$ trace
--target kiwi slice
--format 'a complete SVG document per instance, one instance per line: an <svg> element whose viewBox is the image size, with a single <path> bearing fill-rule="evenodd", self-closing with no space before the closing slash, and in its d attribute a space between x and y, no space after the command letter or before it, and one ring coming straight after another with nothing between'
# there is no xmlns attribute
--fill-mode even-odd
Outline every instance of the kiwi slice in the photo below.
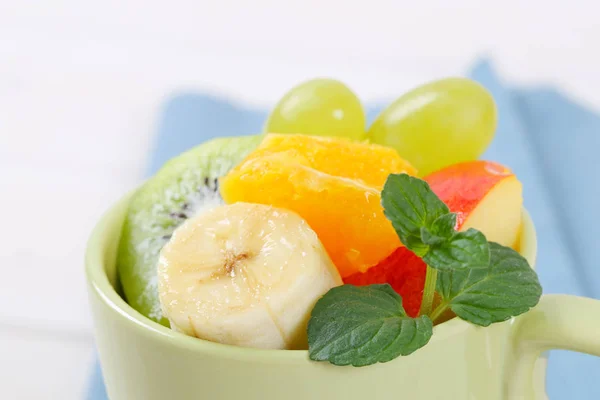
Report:
<svg viewBox="0 0 600 400"><path fill-rule="evenodd" d="M157 285L157 262L160 251L175 229L191 216L205 208L223 204L218 189L218 178L224 175L237 164L258 145L263 136L245 136L243 137L218 138L200 145L170 160L133 195L124 223L120 241L117 261L119 276L126 301L135 309L147 317L168 327L170 322L163 316L158 296Z"/></svg>

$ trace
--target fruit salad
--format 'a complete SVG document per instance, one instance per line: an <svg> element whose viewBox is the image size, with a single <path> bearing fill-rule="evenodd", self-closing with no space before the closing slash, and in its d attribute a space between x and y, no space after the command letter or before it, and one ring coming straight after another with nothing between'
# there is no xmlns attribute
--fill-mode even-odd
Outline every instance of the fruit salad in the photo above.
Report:
<svg viewBox="0 0 600 400"><path fill-rule="evenodd" d="M328 79L311 80L291 89L274 108L261 135L213 139L171 160L133 195L124 223L118 253L118 271L125 299L139 313L182 334L227 345L278 350L308 349L310 359L340 365L364 366L405 356L428 344L435 326L455 317L479 326L505 321L537 305L542 292L536 273L517 250L522 221L522 185L513 172L499 163L478 159L492 140L497 118L493 99L481 85L467 79L452 78L426 84L400 97L379 115L368 129L360 100L343 83Z"/></svg>

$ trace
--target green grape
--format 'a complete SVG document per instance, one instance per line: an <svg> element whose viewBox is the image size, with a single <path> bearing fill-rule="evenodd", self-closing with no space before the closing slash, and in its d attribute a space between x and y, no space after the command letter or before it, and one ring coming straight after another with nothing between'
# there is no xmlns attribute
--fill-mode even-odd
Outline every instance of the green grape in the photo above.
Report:
<svg viewBox="0 0 600 400"><path fill-rule="evenodd" d="M367 135L372 142L396 148L399 154L413 164L422 176L449 165L459 162L477 159L485 150L493 138L497 121L496 107L492 96L483 86L471 80L462 78L448 78L423 85L405 94L390 105L378 116L369 129Z"/></svg>
<svg viewBox="0 0 600 400"><path fill-rule="evenodd" d="M354 139L364 139L366 119L364 110L358 98L347 86L340 82L332 79L314 79L303 83L293 88L285 94L272 111L264 128L265 132L276 133L296 133L327 136L339 136Z"/></svg>

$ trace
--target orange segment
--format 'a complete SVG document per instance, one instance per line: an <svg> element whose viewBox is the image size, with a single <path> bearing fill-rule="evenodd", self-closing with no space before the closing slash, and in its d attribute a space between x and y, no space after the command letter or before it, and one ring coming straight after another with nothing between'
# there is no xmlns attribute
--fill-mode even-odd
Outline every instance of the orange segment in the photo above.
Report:
<svg viewBox="0 0 600 400"><path fill-rule="evenodd" d="M316 233L343 277L359 272L363 272L386 257L402 244L399 240L389 221L385 218L381 204L380 191L389 173L407 172L413 174L415 170L394 151L390 155L389 149L381 146L352 142L346 140L293 135L289 145L281 146L287 140L278 140L282 135L268 135L262 145L243 162L222 179L220 185L221 194L228 204L240 201L267 204L292 210L304 218Z"/></svg>
<svg viewBox="0 0 600 400"><path fill-rule="evenodd" d="M268 134L258 147L256 151L249 155L248 159L261 157L269 153L286 151L305 157L305 165L330 175L360 180L361 182L371 186L382 187L391 171L402 171L412 175L417 173L410 163L400 157L394 149L378 145L370 145L366 143L353 141L343 138L322 137L293 134Z"/></svg>

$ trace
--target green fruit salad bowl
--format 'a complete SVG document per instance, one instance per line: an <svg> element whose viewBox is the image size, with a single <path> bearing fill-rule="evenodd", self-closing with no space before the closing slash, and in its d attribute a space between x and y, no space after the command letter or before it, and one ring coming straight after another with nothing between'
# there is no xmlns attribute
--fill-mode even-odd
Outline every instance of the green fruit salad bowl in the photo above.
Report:
<svg viewBox="0 0 600 400"><path fill-rule="evenodd" d="M544 295L537 307L524 315L484 328L475 326L456 318L435 326L433 337L427 346L408 356L362 368L342 367L310 361L306 350L267 350L244 348L215 343L183 335L145 317L131 307L121 298L116 264L119 241L130 195L115 205L98 223L89 242L86 255L86 275L98 349L109 398L113 400L215 399L290 400L325 399L361 400L365 398L454 399L545 399L544 381L545 363L542 353L553 348L573 350L600 356L600 320L592 319L588 315L600 315L600 301L565 295ZM536 256L536 233L532 222L525 211L519 251L534 266Z"/></svg>

